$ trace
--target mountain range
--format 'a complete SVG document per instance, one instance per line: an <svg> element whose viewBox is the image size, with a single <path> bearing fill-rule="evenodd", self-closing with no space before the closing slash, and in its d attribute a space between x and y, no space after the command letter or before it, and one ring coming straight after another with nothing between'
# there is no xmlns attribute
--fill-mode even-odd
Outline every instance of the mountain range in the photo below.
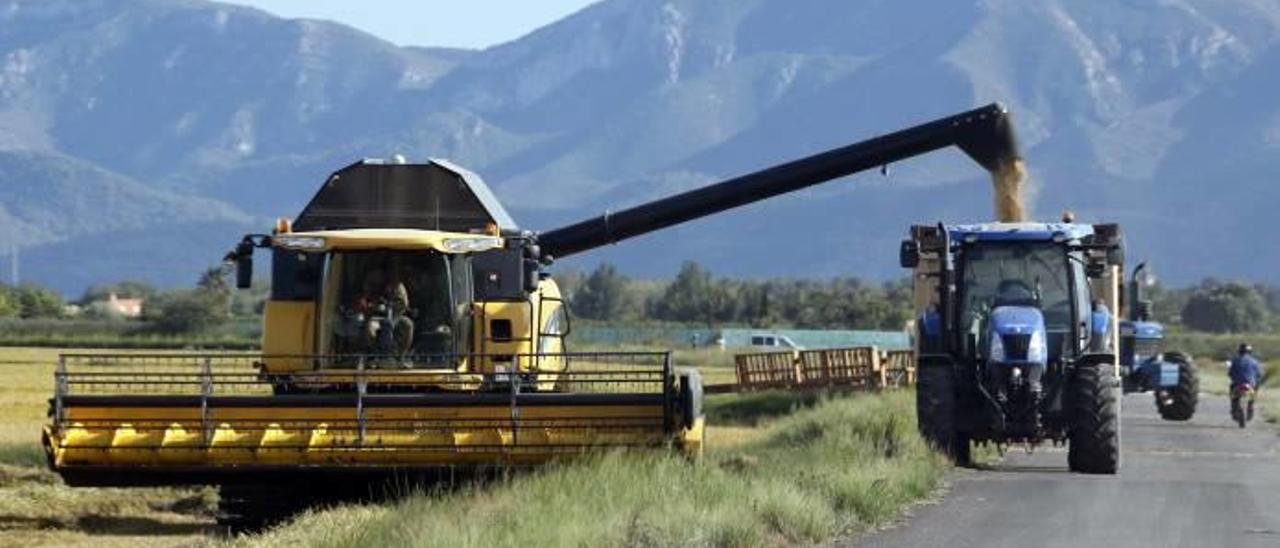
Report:
<svg viewBox="0 0 1280 548"><path fill-rule="evenodd" d="M605 0L513 41L479 51L398 46L337 23L279 18L255 9L198 0L0 0L0 254L18 247L22 276L75 295L89 284L128 278L188 286L246 231L263 231L275 217L294 215L331 171L362 157L448 158L483 175L525 228L545 229L998 100L1013 112L1032 178L1032 209L1047 220L1070 208L1083 221L1119 221L1126 229L1131 259L1150 259L1163 279L1182 284L1203 276L1271 280L1280 265L1280 248L1261 238L1280 195L1280 0L957 1L891 0ZM666 276L691 258L724 275L898 277L895 248L911 223L991 218L991 192L984 173L958 153L948 150L762 203L565 261L579 268L607 259L634 276Z"/></svg>

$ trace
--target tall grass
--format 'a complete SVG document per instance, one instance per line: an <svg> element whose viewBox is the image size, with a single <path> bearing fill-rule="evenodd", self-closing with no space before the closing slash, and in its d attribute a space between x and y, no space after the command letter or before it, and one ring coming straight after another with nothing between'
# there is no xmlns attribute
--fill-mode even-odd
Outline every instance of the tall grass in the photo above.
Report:
<svg viewBox="0 0 1280 548"><path fill-rule="evenodd" d="M816 542L890 520L906 505L934 491L946 464L924 446L915 431L912 401L908 393L828 399L769 424L762 437L729 450L712 451L699 463L669 454L615 452L557 466L492 485L450 493L420 494L388 507L347 507L311 513L291 524L261 536L240 538L234 543L249 546L611 546L757 546Z"/></svg>

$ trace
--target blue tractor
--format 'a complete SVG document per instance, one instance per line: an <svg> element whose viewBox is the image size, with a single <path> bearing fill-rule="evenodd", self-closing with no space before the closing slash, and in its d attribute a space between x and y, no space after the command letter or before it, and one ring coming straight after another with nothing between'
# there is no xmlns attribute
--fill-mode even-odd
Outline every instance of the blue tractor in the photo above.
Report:
<svg viewBox="0 0 1280 548"><path fill-rule="evenodd" d="M992 223L988 224L915 226L901 247L901 266L914 270L917 311L917 405L919 428L925 439L962 465L969 463L971 443L1068 444L1068 468L1081 473L1115 474L1120 466L1119 385L1114 347L1116 327L1112 311L1118 307L1118 266L1123 264L1123 248L1118 226L1065 223Z"/></svg>
<svg viewBox="0 0 1280 548"><path fill-rule="evenodd" d="M1145 282L1145 262L1135 268L1129 282L1129 318L1120 324L1120 360L1124 393L1153 392L1157 409L1163 419L1173 421L1187 421L1194 415L1198 401L1199 383L1198 371L1191 357L1185 353L1161 350L1164 333L1163 325L1151 319L1151 302L1143 299L1141 289Z"/></svg>

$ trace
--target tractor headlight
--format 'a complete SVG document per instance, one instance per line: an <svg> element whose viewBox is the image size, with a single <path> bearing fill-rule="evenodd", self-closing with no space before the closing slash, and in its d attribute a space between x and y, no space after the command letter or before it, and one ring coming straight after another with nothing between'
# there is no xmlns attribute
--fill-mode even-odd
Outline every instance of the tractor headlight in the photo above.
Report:
<svg viewBox="0 0 1280 548"><path fill-rule="evenodd" d="M993 362L1004 362L1006 355L1002 339L1002 337L998 334L993 333L990 337L990 345L988 359Z"/></svg>
<svg viewBox="0 0 1280 548"><path fill-rule="evenodd" d="M309 251L319 251L325 249L326 245L325 239L321 237L311 236L298 236L283 235L274 237L273 242L277 246L290 249Z"/></svg>
<svg viewBox="0 0 1280 548"><path fill-rule="evenodd" d="M467 238L451 238L445 239L442 243L443 251L451 253L460 253L485 251L502 247L502 239L494 237L469 237Z"/></svg>
<svg viewBox="0 0 1280 548"><path fill-rule="evenodd" d="M1045 363L1047 356L1047 346L1043 330L1035 330L1032 334L1029 342L1027 358L1029 362Z"/></svg>

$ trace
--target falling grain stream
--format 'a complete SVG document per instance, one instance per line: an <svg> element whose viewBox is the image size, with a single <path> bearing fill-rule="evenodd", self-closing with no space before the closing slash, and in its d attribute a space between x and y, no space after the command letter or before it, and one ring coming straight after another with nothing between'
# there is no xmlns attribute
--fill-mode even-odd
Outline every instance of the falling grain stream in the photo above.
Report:
<svg viewBox="0 0 1280 548"><path fill-rule="evenodd" d="M992 174L994 190L994 202L997 221L1003 222L1021 222L1026 220L1026 213L1023 198L1023 192L1026 180L1026 171L1024 161L1018 157L1010 161L1002 163Z"/></svg>

